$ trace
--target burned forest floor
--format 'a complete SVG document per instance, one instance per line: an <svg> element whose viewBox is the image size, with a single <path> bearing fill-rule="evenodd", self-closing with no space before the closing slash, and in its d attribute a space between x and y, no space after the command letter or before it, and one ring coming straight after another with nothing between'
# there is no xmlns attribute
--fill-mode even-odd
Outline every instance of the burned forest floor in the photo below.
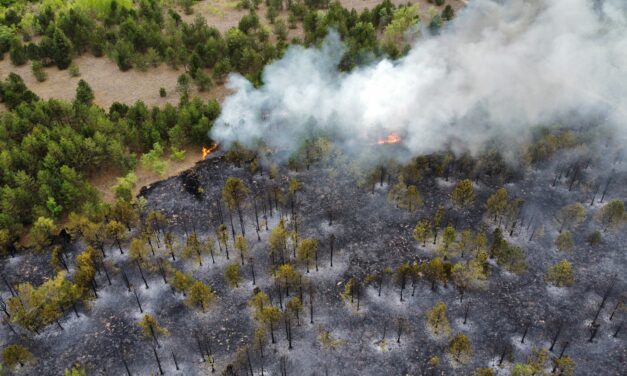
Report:
<svg viewBox="0 0 627 376"><path fill-rule="evenodd" d="M11 371L18 375L60 375L76 361L85 366L89 375L203 375L207 374L259 375L470 375L478 369L491 368L494 375L509 375L533 363L539 373L552 374L556 358L569 357L575 365L574 375L624 375L627 370L627 354L623 326L627 259L627 236L623 228L613 229L598 223L599 212L609 201L627 199L627 170L621 160L580 164L575 173L555 157L498 183L479 177L471 178L473 197L466 205L457 205L451 197L458 184L468 176L454 169L445 175L426 174L415 181L421 198L411 210L390 200L390 194L400 175L389 170L368 183L341 168L314 164L293 169L281 165L252 172L250 162L231 163L220 150L178 176L144 187L141 221L147 221L147 213L160 212L166 220L154 231L146 260L131 259L130 240L142 237L142 225L135 225L119 243L110 240L104 247L106 256L95 277L94 297L35 333L16 325L0 325L0 346L19 342L31 351L34 359ZM1 270L9 285L27 281L36 286L56 275L48 252L28 251L0 260ZM492 256L481 262L484 277L462 283L452 277L451 265L475 265L482 247L489 254L497 227L501 230L504 242L523 251L525 268L509 268ZM175 271L187 273L213 290L213 297L203 310L188 304L189 290L174 288ZM509 200L520 199L515 215L490 215L485 204L500 186L507 190ZM574 283L559 287L546 282L547 269L564 259L573 266ZM230 176L240 179L247 189L240 202L230 210L221 193ZM68 277L76 271L76 257L87 245L79 235L65 245ZM138 324L147 313L153 316L168 334L146 335ZM560 219L560 208L578 202L586 209L583 220ZM183 252L192 233L202 244L212 243L196 255ZM282 222L286 232L282 249L272 251L269 244ZM558 250L554 241L564 230L573 235L570 250ZM422 218L430 222L425 241L416 240L413 230ZM462 232L475 238L480 232L486 235L486 244L463 245ZM442 275L435 275L427 266L435 257L446 263ZM432 310L440 301L446 305L444 317L434 321ZM471 343L459 351L451 345L459 333ZM303 254L299 246L307 239L318 241L310 254ZM259 308L250 302L257 294L266 294L268 306ZM228 279L224 272L232 265L239 265L239 278ZM233 235L244 234L248 246L236 248ZM294 272L283 280L279 265L290 265ZM546 349L546 358L538 365L532 361L539 350ZM226 245L218 240L220 224L226 225ZM278 315L261 315L257 310L278 307ZM586 240L597 229L602 239L593 245ZM0 289L5 301L12 297L6 283ZM443 244L447 226L455 230L453 237ZM434 220L440 207L441 219Z"/></svg>

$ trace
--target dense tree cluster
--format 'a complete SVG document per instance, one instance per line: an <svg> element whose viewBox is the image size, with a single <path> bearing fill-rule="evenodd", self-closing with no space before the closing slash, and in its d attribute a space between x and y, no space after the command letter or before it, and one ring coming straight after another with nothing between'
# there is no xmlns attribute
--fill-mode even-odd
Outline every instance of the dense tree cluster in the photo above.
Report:
<svg viewBox="0 0 627 376"><path fill-rule="evenodd" d="M19 234L22 226L37 223L45 230L43 217L55 220L69 212L87 205L93 206L99 202L98 194L89 183L89 178L106 169L125 173L136 165L137 155L150 152L155 144L178 147L191 143L203 143L213 121L219 114L220 108L216 100L205 103L197 99L182 103L178 108L167 104L164 108L149 108L140 101L131 106L115 103L107 113L91 103L93 95L86 82L80 81L76 101L72 103L55 100L42 101L26 88L19 76L12 74L0 84L0 98L12 111L0 114L0 191L0 229L8 229L15 235ZM120 193L126 200L130 198L128 184L125 193ZM46 236L36 236L44 243L36 242L45 246Z"/></svg>

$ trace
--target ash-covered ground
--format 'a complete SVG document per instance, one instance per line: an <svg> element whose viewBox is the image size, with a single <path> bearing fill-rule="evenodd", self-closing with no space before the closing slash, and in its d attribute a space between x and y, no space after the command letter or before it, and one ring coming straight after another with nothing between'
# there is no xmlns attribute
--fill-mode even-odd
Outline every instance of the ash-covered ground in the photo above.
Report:
<svg viewBox="0 0 627 376"><path fill-rule="evenodd" d="M388 193L397 176L385 177L372 188L358 184L354 177L341 169L316 166L295 170L280 166L277 178L270 179L267 168L253 175L245 162L238 167L228 162L219 151L186 173L142 189L148 204L143 213L159 210L168 218L167 228L181 243L194 230L202 240L216 237L216 230L223 220L231 234L231 224L220 194L228 176L240 177L252 191L242 205L245 234L251 248L242 267L242 281L236 289L225 282L224 270L227 263L242 262L230 239L230 260L215 246L215 264L207 253L202 258L202 267L195 258L186 260L179 255L171 265L210 285L218 296L205 313L185 305L185 297L167 285L158 270L143 270L147 289L136 265L128 260L128 241L122 244L126 254L120 255L114 243L107 247L111 285L103 273L97 274L98 298L79 308L78 315L69 311L59 323L34 334L13 324L14 333L7 325L0 326L0 346L17 342L25 344L37 359L14 372L20 374L59 375L76 360L87 366L90 375L124 375L128 371L134 375L160 374L151 339L144 336L137 324L143 316L135 298L121 279L123 270L136 288L143 312L152 314L170 334L159 336L159 346L155 348L164 375L200 375L211 374L264 375L468 375L480 367L490 367L499 375L511 375L514 363L525 363L533 348L552 348L544 371L551 373L554 358L570 355L576 365L575 375L624 375L627 370L623 307L618 302L625 297L627 254L625 231L603 231L601 244L592 247L584 240L591 230L600 228L594 216L607 201L627 198L627 175L620 159L579 165L575 179L564 155L501 182L481 177L474 178L475 204L463 210L451 204L451 190L464 176L461 165L442 176L423 176L418 185L424 205L414 212L398 208L388 200ZM485 213L485 202L501 185L524 202L516 219L501 224L506 240L523 248L529 268L521 274L510 273L490 259L490 277L483 288L469 289L462 295L452 284L437 283L434 291L425 277L407 281L403 294L394 272L401 264L433 259L438 253L431 237L424 246L413 238L413 230L420 218L432 218L438 206L446 208L440 231L449 223L459 229L485 230L489 238L499 223ZM317 259L311 261L308 273L303 262L294 262L304 282L291 286L288 298L275 282L268 247L268 236L282 216L290 230L293 225L292 213L296 213L299 237L319 240ZM269 295L273 305L285 307L287 299L302 295L303 308L298 321L291 320L292 349L287 340L287 324L282 319L273 325L276 344L266 337L262 356L253 336L258 325L249 302L257 288ZM9 281L30 281L35 285L54 275L47 255L28 253L2 260L2 271ZM571 252L561 252L553 245L561 226L554 218L563 205L580 201L587 210L585 221L572 230L575 246ZM551 287L545 280L546 269L564 258L572 263L576 280L572 287ZM448 335L433 335L425 316L440 300L446 304L451 330ZM463 363L455 360L448 351L452 335L463 332L472 343L472 356ZM379 280L363 286L352 300L341 295L350 278L363 281L370 275L384 275L379 297ZM79 239L68 247L69 261L85 247ZM290 179L296 178L301 185L292 201L287 191ZM195 196L184 186L197 178L203 191ZM236 210L232 212L235 233L242 232ZM155 252L166 261L169 257L162 242ZM332 346L320 340L323 330L336 342ZM472 254L450 256L455 262L469 260ZM275 186L281 190L284 199L275 200ZM290 245L283 261L293 262ZM255 205L260 226L259 241L256 230ZM9 297L7 286L0 286L3 297Z"/></svg>

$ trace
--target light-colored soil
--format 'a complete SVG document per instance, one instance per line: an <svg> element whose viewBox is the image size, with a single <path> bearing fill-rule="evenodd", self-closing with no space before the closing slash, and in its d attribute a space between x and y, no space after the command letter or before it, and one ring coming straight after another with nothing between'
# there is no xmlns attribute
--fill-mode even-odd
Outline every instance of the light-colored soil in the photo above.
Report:
<svg viewBox="0 0 627 376"><path fill-rule="evenodd" d="M176 91L176 84L178 76L183 73L182 69L174 70L163 64L156 68L151 68L144 72L134 69L124 72L120 71L116 64L108 58L97 58L90 55L84 55L74 59L79 68L81 75L77 77L71 77L67 70L61 71L55 67L46 68L47 80L43 82L38 82L33 75L30 63L17 67L11 64L10 60L6 58L0 62L0 79L4 79L11 72L19 74L31 90L44 99L54 98L68 100L73 100L77 84L80 79L84 79L93 89L95 96L95 103L107 109L115 102L131 104L139 100L143 101L150 106L161 106L167 103L177 104L179 100L179 96ZM215 98L222 99L227 95L227 91L223 86L217 85L209 91L201 93L196 91L192 94L204 99ZM159 97L159 90L162 86L167 92L167 97L163 98Z"/></svg>
<svg viewBox="0 0 627 376"><path fill-rule="evenodd" d="M230 27L237 27L241 17L247 14L249 10L243 9L237 9L237 1L231 0L204 0L195 4L193 8L194 12L189 15L185 15L181 8L179 12L186 22L191 22L199 15L207 20L208 25L212 26L223 32L227 31ZM367 8L372 9L383 1L381 0L340 0L340 3L347 9L354 9L359 12ZM426 15L429 7L433 6L441 12L445 6L436 7L427 0L390 0L396 5L411 3L419 5L419 12L421 16ZM269 25L266 15L267 8L263 2L256 11L263 25ZM447 0L445 4L450 4L456 12L468 2L464 0ZM288 40L295 36L303 37L302 26L300 23L298 29L289 31ZM279 17L287 22L287 11L281 11Z"/></svg>
<svg viewBox="0 0 627 376"><path fill-rule="evenodd" d="M132 194L137 195L142 187L152 183L178 174L194 166L194 164L202 159L202 154L200 148L188 146L183 149L186 150L186 157L183 161L179 162L168 160L168 165L163 175L159 175L139 164L134 172L137 176L137 183ZM106 171L97 175L90 179L90 183L101 193L103 200L112 203L115 199L113 189L114 185L117 183L117 179L120 175L118 171Z"/></svg>
<svg viewBox="0 0 627 376"><path fill-rule="evenodd" d="M182 10L178 10L185 22L193 22L196 17L201 16L206 20L208 25L217 28L221 33L225 33L229 28L237 27L242 17L248 14L249 10L245 9L237 9L237 1L221 0L204 0L195 4L193 8L194 12L187 16ZM273 26L268 20L266 16L267 10L266 4L262 2L256 12L262 25L267 26L271 33L271 38L274 42ZM302 28L302 24L298 23L297 29L288 29L288 41L295 37L303 38L304 34ZM279 12L277 19L282 19L287 25L288 14L287 10L283 10Z"/></svg>
<svg viewBox="0 0 627 376"><path fill-rule="evenodd" d="M340 0L340 3L347 9L354 9L360 12L367 8L372 9L383 1L381 0ZM426 15L429 7L433 6L440 12L444 9L444 5L439 7L435 6L435 4L431 4L428 0L391 0L392 4L399 5L410 3L411 4L417 4L419 7L419 15ZM455 11L462 8L467 3L463 0L447 0L446 3L451 5Z"/></svg>

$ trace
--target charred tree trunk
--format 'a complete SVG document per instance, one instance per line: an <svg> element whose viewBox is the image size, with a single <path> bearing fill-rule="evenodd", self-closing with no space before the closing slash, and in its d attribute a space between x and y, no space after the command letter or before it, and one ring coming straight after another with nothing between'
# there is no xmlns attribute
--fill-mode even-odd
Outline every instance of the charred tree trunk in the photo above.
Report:
<svg viewBox="0 0 627 376"><path fill-rule="evenodd" d="M255 275L254 266L254 261L252 257L250 257L249 259L251 270L253 287L254 286L256 285Z"/></svg>
<svg viewBox="0 0 627 376"><path fill-rule="evenodd" d="M149 289L149 287L143 273L143 271L140 264L138 260L134 260L136 261L136 264L140 273L140 275L145 285L146 289Z"/></svg>
<svg viewBox="0 0 627 376"><path fill-rule="evenodd" d="M164 373L162 369L160 360L157 353L156 348L153 347L153 351L158 367L161 376L162 375L164 374Z"/></svg>
<svg viewBox="0 0 627 376"><path fill-rule="evenodd" d="M313 302L313 290L311 284L309 287L309 296L310 314L310 324L313 324L314 322L313 317L314 313Z"/></svg>
<svg viewBox="0 0 627 376"><path fill-rule="evenodd" d="M143 309L140 302L138 295L135 289L132 289L132 291L134 295L135 299L140 310L140 313L143 313Z"/></svg>

